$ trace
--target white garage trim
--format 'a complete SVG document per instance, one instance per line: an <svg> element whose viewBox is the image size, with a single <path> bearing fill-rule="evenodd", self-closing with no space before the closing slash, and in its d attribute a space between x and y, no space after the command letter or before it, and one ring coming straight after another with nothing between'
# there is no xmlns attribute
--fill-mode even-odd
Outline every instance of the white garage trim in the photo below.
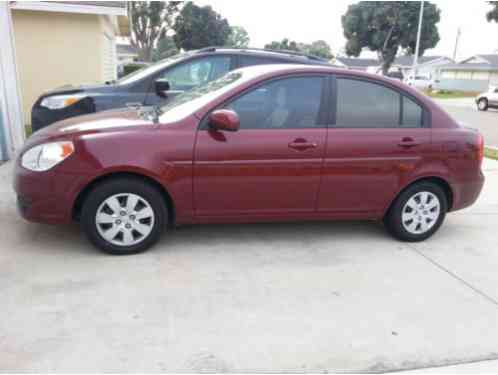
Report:
<svg viewBox="0 0 498 375"><path fill-rule="evenodd" d="M1 129L5 143L5 153L8 155L1 155L3 159L12 158L16 151L23 145L25 138L25 131L23 121L22 107L18 75L15 56L15 48L12 19L9 6L9 2L0 1L0 104L3 128Z"/></svg>

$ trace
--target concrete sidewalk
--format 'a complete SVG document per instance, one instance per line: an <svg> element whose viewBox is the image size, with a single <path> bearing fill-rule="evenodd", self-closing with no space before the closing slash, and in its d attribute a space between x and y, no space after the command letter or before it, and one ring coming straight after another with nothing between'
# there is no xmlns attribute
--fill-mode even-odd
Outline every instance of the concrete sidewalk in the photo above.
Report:
<svg viewBox="0 0 498 375"><path fill-rule="evenodd" d="M14 193L11 188L10 163L0 167L0 224L2 228L0 250L0 371L73 372L247 371L252 372L397 371L498 359L498 162L485 160L486 183L479 201L471 208L448 215L445 224L435 236L424 243L408 244L395 241L386 234L380 224L335 222L241 225L188 226L172 232L148 253L127 257L105 256L95 251L82 237L77 226L57 227L26 223L16 214ZM483 362L459 367L453 370L495 371L496 362ZM430 371L440 372L448 370L439 368Z"/></svg>

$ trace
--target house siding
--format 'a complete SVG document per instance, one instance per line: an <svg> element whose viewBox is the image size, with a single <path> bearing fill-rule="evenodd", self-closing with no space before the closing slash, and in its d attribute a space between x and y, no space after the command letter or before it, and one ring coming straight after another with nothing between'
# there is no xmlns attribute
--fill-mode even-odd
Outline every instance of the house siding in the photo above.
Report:
<svg viewBox="0 0 498 375"><path fill-rule="evenodd" d="M72 84L77 85L81 84L101 82L105 76L103 66L103 37L102 16L89 14L77 14L20 10L12 10L16 46L17 60L19 71L25 122L29 124L31 108L38 97L46 91L65 85Z"/></svg>

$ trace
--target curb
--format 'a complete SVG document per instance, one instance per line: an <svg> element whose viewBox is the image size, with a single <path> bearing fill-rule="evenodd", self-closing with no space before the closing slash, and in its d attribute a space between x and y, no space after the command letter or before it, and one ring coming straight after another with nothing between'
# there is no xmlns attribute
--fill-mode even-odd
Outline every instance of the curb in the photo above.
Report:
<svg viewBox="0 0 498 375"><path fill-rule="evenodd" d="M484 156L491 159L498 160L498 148L494 147L485 146L484 149Z"/></svg>

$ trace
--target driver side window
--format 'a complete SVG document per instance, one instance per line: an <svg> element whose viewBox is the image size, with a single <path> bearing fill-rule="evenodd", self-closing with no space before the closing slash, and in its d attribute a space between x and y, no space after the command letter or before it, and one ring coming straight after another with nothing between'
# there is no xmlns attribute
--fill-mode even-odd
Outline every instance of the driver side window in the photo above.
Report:
<svg viewBox="0 0 498 375"><path fill-rule="evenodd" d="M230 56L208 56L181 63L169 69L158 78L160 78L168 81L170 86L170 90L177 91L187 91L202 84L209 82L222 76L230 70Z"/></svg>
<svg viewBox="0 0 498 375"><path fill-rule="evenodd" d="M225 108L235 111L238 115L240 120L240 129L264 129L307 128L320 127L319 122L323 81L323 77L295 77L281 79L264 84L246 93L229 103Z"/></svg>

